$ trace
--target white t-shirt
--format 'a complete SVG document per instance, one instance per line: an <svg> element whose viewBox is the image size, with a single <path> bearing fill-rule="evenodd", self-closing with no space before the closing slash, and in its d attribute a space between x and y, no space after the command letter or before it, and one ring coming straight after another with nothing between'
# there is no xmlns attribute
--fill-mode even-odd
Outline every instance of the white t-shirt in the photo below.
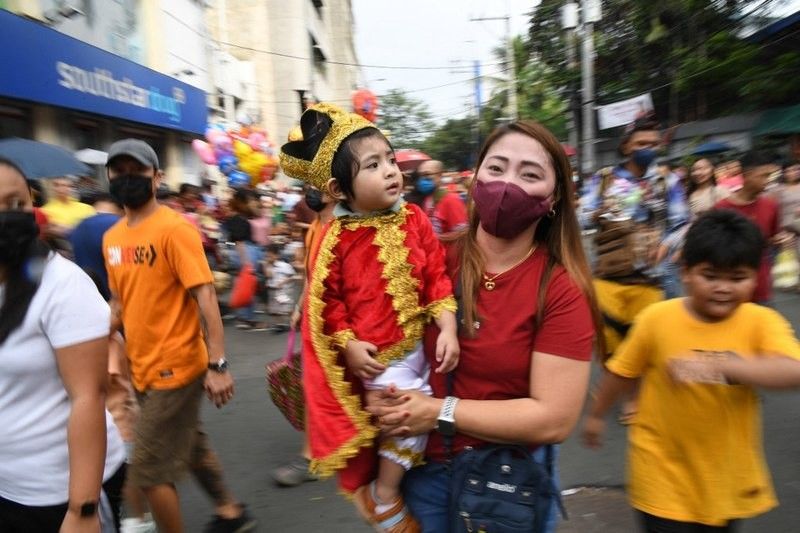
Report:
<svg viewBox="0 0 800 533"><path fill-rule="evenodd" d="M288 263L281 260L277 260L272 264L271 269L272 276L269 280L269 288L279 288L283 282L295 275L295 269ZM287 289L287 285L282 288Z"/></svg>
<svg viewBox="0 0 800 533"><path fill-rule="evenodd" d="M51 254L44 267L41 284L31 302L24 321L0 346L0 496L24 505L45 506L62 504L68 501L69 464L67 428L71 405L59 373L54 350L107 336L109 329L110 310L91 280L79 267L57 254ZM121 438L110 414L106 410L107 446L104 481L110 478L124 462L125 452ZM5 285L0 283L0 303L5 298Z"/></svg>

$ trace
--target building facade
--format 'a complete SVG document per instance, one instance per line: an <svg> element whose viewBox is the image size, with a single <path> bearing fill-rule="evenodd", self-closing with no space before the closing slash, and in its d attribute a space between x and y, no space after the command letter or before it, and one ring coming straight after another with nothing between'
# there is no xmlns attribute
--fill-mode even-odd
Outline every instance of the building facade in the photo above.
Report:
<svg viewBox="0 0 800 533"><path fill-rule="evenodd" d="M203 136L208 116L207 92L212 88L209 41L203 0L16 0L6 0L0 4L0 58L0 137L16 136L50 142L72 150L90 148L105 151L116 140L130 136L145 139L155 148L170 183L198 182L204 168L191 149L191 140ZM97 178L106 179L101 166L97 166Z"/></svg>
<svg viewBox="0 0 800 533"><path fill-rule="evenodd" d="M235 113L245 112L256 122L264 126L277 145L284 142L290 129L298 123L303 108L302 99L337 103L346 108L351 107L351 97L360 77L354 43L354 22L350 0L263 0L258 2L247 0L215 0L209 7L208 26L220 53L251 65L254 77L252 89L242 102L235 102Z"/></svg>

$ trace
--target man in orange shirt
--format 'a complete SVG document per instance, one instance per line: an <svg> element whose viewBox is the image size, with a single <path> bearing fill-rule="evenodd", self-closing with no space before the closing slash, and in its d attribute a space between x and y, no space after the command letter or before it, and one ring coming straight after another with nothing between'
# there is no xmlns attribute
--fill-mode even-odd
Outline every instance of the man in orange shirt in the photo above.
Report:
<svg viewBox="0 0 800 533"><path fill-rule="evenodd" d="M219 408L233 397L233 383L224 354L223 329L211 273L196 229L179 214L157 203L154 194L162 178L157 156L150 146L140 140L126 139L111 145L107 166L111 194L125 209L125 217L105 233L103 247L112 301L112 330L124 325L133 383L142 409L135 429L134 446L129 473L130 482L144 491L161 533L184 531L175 483L189 468L214 502L217 515L208 530L250 531L256 524L225 487L219 462L201 429L199 411L203 390Z"/></svg>

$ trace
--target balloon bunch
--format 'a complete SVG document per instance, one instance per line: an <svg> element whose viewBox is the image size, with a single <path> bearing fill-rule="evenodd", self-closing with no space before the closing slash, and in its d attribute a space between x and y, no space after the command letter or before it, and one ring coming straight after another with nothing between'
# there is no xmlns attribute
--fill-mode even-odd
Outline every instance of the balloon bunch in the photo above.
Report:
<svg viewBox="0 0 800 533"><path fill-rule="evenodd" d="M228 185L234 188L253 186L272 179L278 164L277 152L274 143L270 141L265 130L245 125L239 125L229 129L220 124L213 124L208 127L205 133L206 141L196 139L192 141L193 149L204 163L218 166L219 170L228 177Z"/></svg>

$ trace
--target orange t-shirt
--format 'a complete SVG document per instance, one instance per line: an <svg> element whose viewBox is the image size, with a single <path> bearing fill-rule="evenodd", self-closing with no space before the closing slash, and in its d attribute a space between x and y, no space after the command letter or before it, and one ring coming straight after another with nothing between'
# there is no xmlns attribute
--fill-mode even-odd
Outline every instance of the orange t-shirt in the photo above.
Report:
<svg viewBox="0 0 800 533"><path fill-rule="evenodd" d="M122 322L124 326L133 382L137 390L178 388L189 383L207 370L208 355L204 337L201 330L199 308L189 292L191 288L213 282L213 277L207 262L198 231L179 214L164 206L132 228L128 226L126 216L104 234L103 248L111 293L120 301Z"/></svg>
<svg viewBox="0 0 800 533"><path fill-rule="evenodd" d="M313 258L315 257L325 232L324 231L324 226L318 216L314 221L312 221L305 235L305 272L306 278L310 280L310 276Z"/></svg>

